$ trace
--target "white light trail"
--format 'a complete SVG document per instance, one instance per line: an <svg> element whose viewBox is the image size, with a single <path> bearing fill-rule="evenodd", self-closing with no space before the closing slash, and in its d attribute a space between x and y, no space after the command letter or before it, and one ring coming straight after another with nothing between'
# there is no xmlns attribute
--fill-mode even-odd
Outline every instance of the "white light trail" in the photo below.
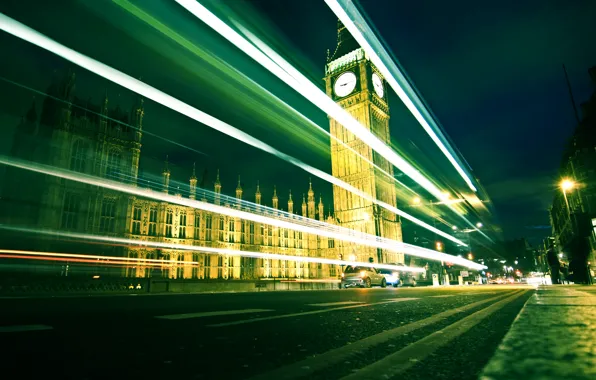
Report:
<svg viewBox="0 0 596 380"><path fill-rule="evenodd" d="M364 50L408 109L460 175L472 191L477 191L468 175L435 132L440 130L415 92L411 87L403 74L391 58L351 0L324 0ZM420 109L425 113L426 118L421 114ZM433 124L432 128L429 122Z"/></svg>
<svg viewBox="0 0 596 380"><path fill-rule="evenodd" d="M61 44L9 17L0 13L0 29L49 51L84 68L169 108L238 140L278 157L328 182L336 185L374 203L443 237L460 245L467 246L462 241L386 203L380 201L358 189L328 174L278 150L216 118L201 111L151 86L117 70L71 49Z"/></svg>
<svg viewBox="0 0 596 380"><path fill-rule="evenodd" d="M175 0L179 4L237 47L319 108L341 124L366 144L419 184L438 199L443 200L442 192L421 173L364 127L349 113L331 99L321 90L286 61L254 36L246 34L260 48L256 47L203 6L195 0ZM243 28L243 33L248 32Z"/></svg>
<svg viewBox="0 0 596 380"><path fill-rule="evenodd" d="M111 0L117 5L131 14L146 23L201 59L210 63L217 68L223 65L230 71L236 75L241 77L246 81L261 91L308 124L334 140L338 143L387 176L387 178L403 187L407 190L415 194L416 192L398 180L392 175L345 143L285 102L253 80L226 62L219 60L212 62L213 59L207 59L202 51L195 44L174 31L138 7L126 0Z"/></svg>
<svg viewBox="0 0 596 380"><path fill-rule="evenodd" d="M66 233L58 231L38 230L30 229L31 232L43 234L109 243L115 243L133 246L149 247L161 249L171 249L225 255L277 260L338 265L360 266L367 267L419 273L425 272L425 268L354 261L348 261L315 257L287 255L246 251L241 251L230 249L188 245L137 240L87 234L73 233ZM56 253L28 251L0 250L0 253L46 256L99 259L106 260L117 260L124 264L128 261L136 262L161 263L169 265L176 264L185 264L189 265L200 264L199 262L187 261L182 262L169 260L145 259L120 258L108 256Z"/></svg>
<svg viewBox="0 0 596 380"><path fill-rule="evenodd" d="M405 243L371 235L319 221L301 217L275 210L277 217L267 216L272 210L258 205L256 211L260 208L266 211L261 213L243 211L238 209L180 197L146 189L139 189L138 187L100 178L63 169L52 168L46 165L28 163L21 160L8 159L0 155L0 163L19 168L112 190L156 200L189 207L232 217L243 219L274 226L350 242L366 246L394 251L432 260L450 262L470 268L477 269L482 266L472 261ZM10 229L8 225L1 228Z"/></svg>

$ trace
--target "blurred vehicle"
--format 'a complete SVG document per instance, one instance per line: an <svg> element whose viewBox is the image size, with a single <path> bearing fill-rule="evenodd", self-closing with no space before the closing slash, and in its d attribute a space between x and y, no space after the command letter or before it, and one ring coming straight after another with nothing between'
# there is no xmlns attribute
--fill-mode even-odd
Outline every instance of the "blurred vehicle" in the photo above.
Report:
<svg viewBox="0 0 596 380"><path fill-rule="evenodd" d="M387 287L387 281L385 276L377 272L375 268L348 266L341 275L342 276L340 286L342 288L346 288L354 286L369 288L373 286Z"/></svg>
<svg viewBox="0 0 596 380"><path fill-rule="evenodd" d="M389 269L383 269L381 268L376 270L378 273L384 276L387 285L392 285L393 287L397 287L401 285L401 281L400 279L399 272L394 271Z"/></svg>
<svg viewBox="0 0 596 380"><path fill-rule="evenodd" d="M417 281L415 277L410 274L405 274L407 275L402 275L400 278L400 282L399 286L408 286L413 287L417 286Z"/></svg>

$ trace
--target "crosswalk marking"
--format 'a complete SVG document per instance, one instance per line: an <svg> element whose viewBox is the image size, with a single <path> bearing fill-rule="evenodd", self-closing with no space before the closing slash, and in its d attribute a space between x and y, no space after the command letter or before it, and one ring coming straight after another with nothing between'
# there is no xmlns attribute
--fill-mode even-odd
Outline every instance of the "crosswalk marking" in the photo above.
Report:
<svg viewBox="0 0 596 380"><path fill-rule="evenodd" d="M269 309L245 309L243 310L214 311L208 312L188 313L157 316L155 318L159 319L174 320L207 317L243 314L269 312L274 311Z"/></svg>
<svg viewBox="0 0 596 380"><path fill-rule="evenodd" d="M344 301L342 302L323 303L311 304L306 305L309 306L315 306L320 307L335 306L347 305L356 304L361 304L365 302L351 301Z"/></svg>
<svg viewBox="0 0 596 380"><path fill-rule="evenodd" d="M11 326L0 326L0 333L19 332L36 331L51 330L54 328L53 327L45 325L13 325Z"/></svg>

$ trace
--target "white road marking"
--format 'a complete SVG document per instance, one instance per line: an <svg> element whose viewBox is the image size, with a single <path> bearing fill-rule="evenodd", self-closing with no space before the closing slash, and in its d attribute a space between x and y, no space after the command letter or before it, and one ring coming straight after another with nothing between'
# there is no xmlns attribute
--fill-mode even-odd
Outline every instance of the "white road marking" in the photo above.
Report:
<svg viewBox="0 0 596 380"><path fill-rule="evenodd" d="M376 334L349 344L305 359L255 376L250 380L266 380L270 379L285 380L291 380L305 378L314 373L329 367L349 360L360 355L373 347L384 344L393 339L416 330L429 326L453 315L466 312L487 303L503 298L509 294L481 300L464 306L442 312L433 316Z"/></svg>
<svg viewBox="0 0 596 380"><path fill-rule="evenodd" d="M361 304L365 302L351 301L344 301L342 302L325 303L311 304L306 305L309 306L315 306L320 307L335 306L347 305L356 304Z"/></svg>
<svg viewBox="0 0 596 380"><path fill-rule="evenodd" d="M285 314L266 317L254 318L252 319L235 321L222 323L209 325L209 327L222 327L256 322L261 321L279 319L284 318L297 317L309 315L330 312L340 310L370 306L405 301L416 300L419 298L397 298L389 300L380 302L372 303L368 303L344 306L331 308L327 309L310 311L297 313Z"/></svg>
<svg viewBox="0 0 596 380"><path fill-rule="evenodd" d="M206 317L229 315L245 314L252 313L269 312L274 311L269 309L246 309L242 310L237 310L219 311L207 312L191 313L177 314L158 316L154 317L160 319L175 320Z"/></svg>
<svg viewBox="0 0 596 380"><path fill-rule="evenodd" d="M0 333L20 332L35 331L51 330L54 328L53 327L45 325L13 325L11 326L0 326Z"/></svg>
<svg viewBox="0 0 596 380"><path fill-rule="evenodd" d="M505 298L462 319L411 344L400 350L389 355L342 378L342 380L370 379L379 377L388 378L392 378L405 371L426 358L442 346L446 345L454 339L468 331L482 321L497 312L511 302L525 294L528 290L521 290Z"/></svg>
<svg viewBox="0 0 596 380"><path fill-rule="evenodd" d="M432 298L444 298L456 296L452 294L450 295L443 295L429 296Z"/></svg>

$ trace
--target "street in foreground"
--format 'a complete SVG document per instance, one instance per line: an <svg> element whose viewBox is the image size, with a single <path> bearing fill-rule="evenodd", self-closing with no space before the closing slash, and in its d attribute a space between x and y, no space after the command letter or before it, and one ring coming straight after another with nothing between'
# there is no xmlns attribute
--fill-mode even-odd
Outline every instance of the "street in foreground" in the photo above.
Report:
<svg viewBox="0 0 596 380"><path fill-rule="evenodd" d="M210 379L233 378L290 379L378 378L437 379L476 379L493 354L523 305L534 292L533 288L505 286L441 288L356 289L329 291L223 294L167 295L3 299L0 332L4 347L9 348L2 356L4 373L12 373L18 378L40 377L90 379L121 378L175 378Z"/></svg>

